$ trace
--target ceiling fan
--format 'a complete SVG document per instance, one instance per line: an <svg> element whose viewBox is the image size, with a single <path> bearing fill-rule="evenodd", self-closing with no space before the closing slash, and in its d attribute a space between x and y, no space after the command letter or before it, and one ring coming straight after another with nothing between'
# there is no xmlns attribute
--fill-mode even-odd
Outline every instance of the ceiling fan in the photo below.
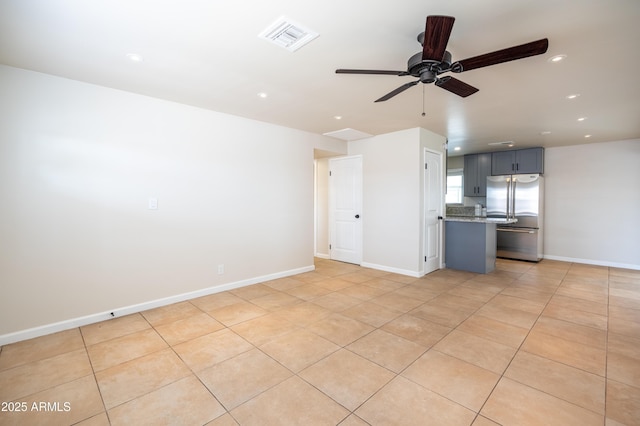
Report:
<svg viewBox="0 0 640 426"><path fill-rule="evenodd" d="M546 53L548 46L548 39L543 39L477 56L458 61L452 63L451 53L445 50L456 18L447 16L432 15L427 17L425 31L416 37L423 47L422 51L409 58L406 71L377 70L347 69L336 69L337 74L373 74L407 76L413 76L420 79L405 84L376 100L375 102L386 101L420 82L427 84L434 83L435 85L462 97L466 97L475 93L480 90L451 76L438 77L441 74L447 72L459 73L479 68Z"/></svg>

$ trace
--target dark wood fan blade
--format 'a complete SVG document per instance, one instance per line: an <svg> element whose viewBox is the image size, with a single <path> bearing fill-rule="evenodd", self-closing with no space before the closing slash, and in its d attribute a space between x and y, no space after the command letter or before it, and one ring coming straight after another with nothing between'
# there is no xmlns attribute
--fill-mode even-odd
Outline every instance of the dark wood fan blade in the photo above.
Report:
<svg viewBox="0 0 640 426"><path fill-rule="evenodd" d="M479 89L476 88L453 77L450 76L446 76L441 79L437 80L435 84L440 87L444 89L462 97L466 97L476 93Z"/></svg>
<svg viewBox="0 0 640 426"><path fill-rule="evenodd" d="M547 38L508 48L458 61L451 66L452 72L462 72L474 69L493 65L537 55L545 53L548 47L548 40Z"/></svg>
<svg viewBox="0 0 640 426"><path fill-rule="evenodd" d="M380 102L385 101L395 96L400 93L417 84L421 81L417 80L409 83L407 83L390 92L382 97L376 100L375 102Z"/></svg>
<svg viewBox="0 0 640 426"><path fill-rule="evenodd" d="M454 24L455 18L447 16L427 16L424 36L422 60L434 60L439 62L443 59L451 32Z"/></svg>
<svg viewBox="0 0 640 426"><path fill-rule="evenodd" d="M396 75L400 76L409 74L405 71L370 70L352 69L338 69L334 72L341 74L368 74L391 75Z"/></svg>

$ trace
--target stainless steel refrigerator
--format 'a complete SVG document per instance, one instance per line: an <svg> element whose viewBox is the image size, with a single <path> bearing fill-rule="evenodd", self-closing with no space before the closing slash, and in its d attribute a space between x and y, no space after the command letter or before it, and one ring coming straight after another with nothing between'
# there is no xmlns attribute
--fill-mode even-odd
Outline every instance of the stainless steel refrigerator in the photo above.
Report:
<svg viewBox="0 0 640 426"><path fill-rule="evenodd" d="M543 253L543 226L544 178L536 174L528 174L526 175L494 176L487 177L487 216L494 218L515 218L518 222L508 225L497 225L497 256L499 257L532 261L538 261L542 259Z"/></svg>

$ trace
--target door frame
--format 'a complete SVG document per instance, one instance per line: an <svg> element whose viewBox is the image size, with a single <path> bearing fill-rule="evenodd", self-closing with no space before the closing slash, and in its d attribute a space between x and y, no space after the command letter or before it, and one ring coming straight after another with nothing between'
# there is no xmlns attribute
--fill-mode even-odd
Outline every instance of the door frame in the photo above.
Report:
<svg viewBox="0 0 640 426"><path fill-rule="evenodd" d="M359 184L357 189L359 202L358 211L359 218L357 221L359 229L358 233L359 237L356 243L358 255L358 260L353 264L361 265L363 261L363 233L364 229L363 222L363 194L364 190L363 175L363 155L360 154L356 155L348 155L333 157L329 158L329 173L331 173L331 162L336 160L359 159ZM335 219L333 209L333 195L334 187L330 178L329 180L328 191L328 225L329 255L329 259L341 261L338 259L334 259L331 247L334 241L334 221Z"/></svg>
<svg viewBox="0 0 640 426"><path fill-rule="evenodd" d="M445 202L446 181L445 158L446 152L439 151L425 147L422 155L423 164L426 164L427 153L433 154L439 157L440 173L440 189L439 216L444 218ZM427 170L423 167L422 194L422 239L421 262L420 275L423 276L427 274L426 269L427 237L427 230L425 225L427 217L426 198L426 189ZM444 219L439 221L438 237L439 241L438 247L439 251L439 263L438 268L443 270L444 264Z"/></svg>

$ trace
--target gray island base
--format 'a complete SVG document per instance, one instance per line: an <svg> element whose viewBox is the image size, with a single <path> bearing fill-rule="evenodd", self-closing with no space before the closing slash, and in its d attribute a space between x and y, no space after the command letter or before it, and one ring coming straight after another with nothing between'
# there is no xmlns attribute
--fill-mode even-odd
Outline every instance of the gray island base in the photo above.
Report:
<svg viewBox="0 0 640 426"><path fill-rule="evenodd" d="M447 217L445 224L445 262L447 268L478 273L489 273L495 269L496 259L496 237L497 223L512 223L516 220L511 220L484 218L469 218Z"/></svg>

